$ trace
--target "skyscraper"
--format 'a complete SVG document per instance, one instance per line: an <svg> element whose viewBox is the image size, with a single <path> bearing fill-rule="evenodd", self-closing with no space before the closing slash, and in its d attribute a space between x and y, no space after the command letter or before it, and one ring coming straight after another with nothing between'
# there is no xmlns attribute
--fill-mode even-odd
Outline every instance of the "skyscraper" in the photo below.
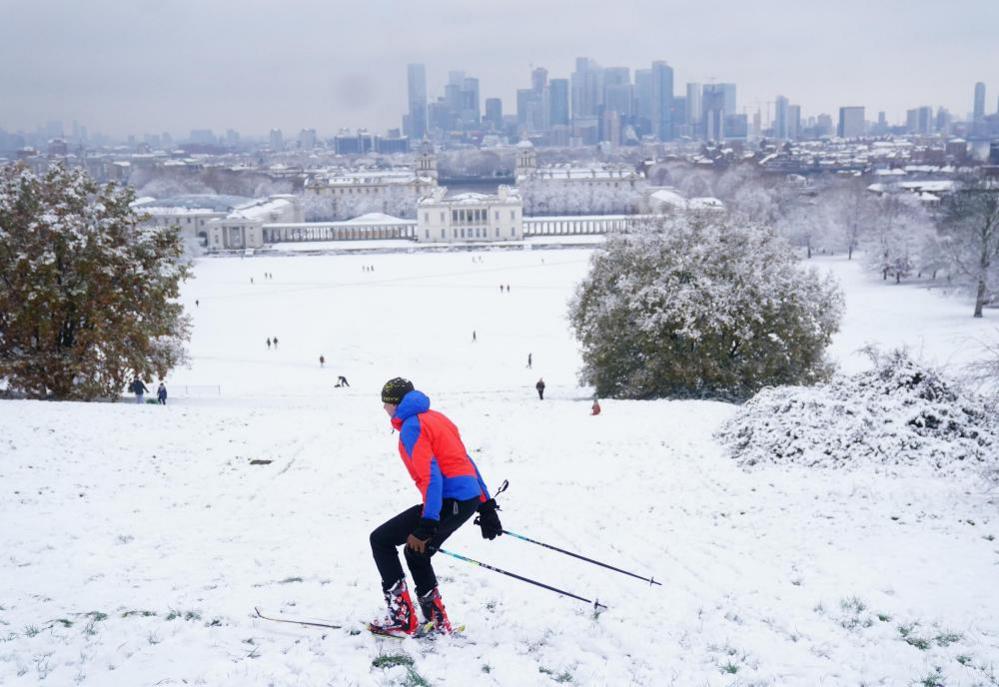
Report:
<svg viewBox="0 0 999 687"><path fill-rule="evenodd" d="M788 131L789 101L785 96L777 95L775 102L775 116L773 130L773 136L779 140L786 140L789 138Z"/></svg>
<svg viewBox="0 0 999 687"><path fill-rule="evenodd" d="M637 69L635 72L635 87L636 113L638 117L638 132L642 135L648 135L652 133L652 73L651 69Z"/></svg>
<svg viewBox="0 0 999 687"><path fill-rule="evenodd" d="M702 129L705 140L712 141L722 141L725 136L725 117L727 113L725 109L725 92L723 84L704 84L702 94Z"/></svg>
<svg viewBox="0 0 999 687"><path fill-rule="evenodd" d="M688 123L695 126L700 123L702 112L702 87L701 83L691 82L686 85L687 115L687 119Z"/></svg>
<svg viewBox="0 0 999 687"><path fill-rule="evenodd" d="M532 88L537 94L542 95L548 84L548 70L542 67L538 67L532 71L531 80L532 84Z"/></svg>
<svg viewBox="0 0 999 687"><path fill-rule="evenodd" d="M865 108L862 106L846 106L839 109L839 120L837 133L840 138L858 138L864 135L865 115Z"/></svg>
<svg viewBox="0 0 999 687"><path fill-rule="evenodd" d="M408 101L408 117L404 122L404 133L412 139L421 139L427 132L427 93L425 64L408 64L407 69Z"/></svg>
<svg viewBox="0 0 999 687"><path fill-rule="evenodd" d="M983 120L985 115L985 102L986 92L985 85L982 81L975 84L974 90L973 121L975 122L979 122Z"/></svg>
<svg viewBox="0 0 999 687"><path fill-rule="evenodd" d="M664 61L654 61L652 65L652 121L655 135L662 141L672 140L673 135L672 129L673 69Z"/></svg>
<svg viewBox="0 0 999 687"><path fill-rule="evenodd" d="M569 125L569 79L552 79L549 83L549 102L550 126Z"/></svg>
<svg viewBox="0 0 999 687"><path fill-rule="evenodd" d="M494 131L501 131L503 128L502 102L500 98L487 98L485 101L485 114L484 121L490 124Z"/></svg>
<svg viewBox="0 0 999 687"><path fill-rule="evenodd" d="M797 140L801 138L801 107L798 105L790 105L788 109L788 138L792 140Z"/></svg>

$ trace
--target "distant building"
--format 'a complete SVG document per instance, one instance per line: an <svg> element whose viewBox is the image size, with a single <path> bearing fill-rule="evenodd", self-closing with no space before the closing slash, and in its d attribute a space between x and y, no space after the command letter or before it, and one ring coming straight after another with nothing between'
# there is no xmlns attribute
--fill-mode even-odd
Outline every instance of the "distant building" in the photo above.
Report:
<svg viewBox="0 0 999 687"><path fill-rule="evenodd" d="M407 68L408 114L404 122L403 133L410 138L417 140L421 139L427 134L427 93L425 64L408 64Z"/></svg>
<svg viewBox="0 0 999 687"><path fill-rule="evenodd" d="M549 118L551 126L568 126L570 122L569 99L569 79L551 79L549 83Z"/></svg>
<svg viewBox="0 0 999 687"><path fill-rule="evenodd" d="M300 149L310 151L316 148L317 142L317 133L315 129L302 129L299 134L298 141L298 145Z"/></svg>
<svg viewBox="0 0 999 687"><path fill-rule="evenodd" d="M673 92L673 69L664 61L652 62L652 115L654 134L662 141L672 140L673 136L672 126Z"/></svg>
<svg viewBox="0 0 999 687"><path fill-rule="evenodd" d="M837 132L838 137L846 139L863 137L865 131L865 108L862 106L846 106L839 109L839 122Z"/></svg>
<svg viewBox="0 0 999 687"><path fill-rule="evenodd" d="M974 89L973 114L973 122L979 122L983 120L985 115L986 85L982 82L976 82Z"/></svg>
<svg viewBox="0 0 999 687"><path fill-rule="evenodd" d="M263 229L265 224L278 223L298 223L303 221L302 209L296 195L276 195L268 198L251 202L237 207L224 218L211 220L204 225L208 235L208 249L212 251L253 249L262 247L264 243Z"/></svg>
<svg viewBox="0 0 999 687"><path fill-rule="evenodd" d="M485 110L484 121L490 125L493 131L502 131L503 127L503 115L502 100L499 98L487 98L485 101Z"/></svg>
<svg viewBox="0 0 999 687"><path fill-rule="evenodd" d="M704 139L710 141L722 141L725 136L725 117L727 113L725 106L725 91L721 84L705 84L703 88L702 103L702 130Z"/></svg>
<svg viewBox="0 0 999 687"><path fill-rule="evenodd" d="M272 151L282 151L284 147L283 135L280 129L274 128L270 130L269 137L269 146Z"/></svg>
<svg viewBox="0 0 999 687"><path fill-rule="evenodd" d="M517 190L506 186L499 186L497 195L488 195L476 193L463 193L450 198L446 197L447 188L438 186L431 194L420 201L417 207L417 224L416 239L420 242L483 242L519 240L523 237L523 203Z"/></svg>
<svg viewBox="0 0 999 687"><path fill-rule="evenodd" d="M790 138L788 131L789 129L788 121L789 117L789 101L785 96L777 95L775 102L775 117L773 129L773 137L779 140L786 140Z"/></svg>
<svg viewBox="0 0 999 687"><path fill-rule="evenodd" d="M798 105L789 105L788 111L787 137L791 140L799 140L802 134L801 123L801 107Z"/></svg>

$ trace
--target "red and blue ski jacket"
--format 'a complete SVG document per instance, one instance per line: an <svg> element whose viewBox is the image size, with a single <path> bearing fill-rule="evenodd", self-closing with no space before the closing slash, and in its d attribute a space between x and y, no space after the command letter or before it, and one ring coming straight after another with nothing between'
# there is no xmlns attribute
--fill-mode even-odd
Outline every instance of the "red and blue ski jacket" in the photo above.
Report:
<svg viewBox="0 0 999 687"><path fill-rule="evenodd" d="M443 414L430 409L430 399L423 393L415 389L404 396L391 420L393 427L399 431L399 452L406 467L423 497L423 518L439 521L442 499L468 500L477 497L482 503L491 498L475 464L468 455L456 426Z"/></svg>

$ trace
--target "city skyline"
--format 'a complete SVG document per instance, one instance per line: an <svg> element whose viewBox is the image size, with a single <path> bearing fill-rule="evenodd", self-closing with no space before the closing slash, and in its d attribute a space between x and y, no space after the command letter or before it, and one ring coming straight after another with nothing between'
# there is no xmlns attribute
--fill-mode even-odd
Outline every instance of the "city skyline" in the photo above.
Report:
<svg viewBox="0 0 999 687"><path fill-rule="evenodd" d="M501 98L505 115L516 112L517 90L530 87L532 70L546 68L549 80L570 77L577 57L590 57L604 67L628 67L633 74L663 60L673 69L673 95L683 96L686 83L737 83L740 113L771 112L778 94L802 107L802 116L836 115L841 106L863 105L869 116L884 110L890 122L904 122L908 109L945 106L960 120L973 110L974 83L986 83L985 112L994 112L999 88L999 54L990 43L990 27L999 24L999 5L979 0L954 2L941 22L939 11L912 11L916 3L886 2L873 7L849 0L833 8L803 8L783 0L767 0L722 12L672 3L637 3L633 13L612 13L596 27L583 7L563 1L537 6L515 0L500 7L483 7L470 16L466 5L450 0L432 3L429 10L410 18L388 2L374 2L346 13L345 6L298 0L285 15L221 0L203 8L189 0L121 7L100 1L81 6L65 2L60 12L13 0L0 27L0 42L14 55L31 54L31 60L0 60L0 128L31 131L48 120L75 121L115 137L165 131L181 137L192 129L235 130L259 137L276 127L289 134L312 127L327 136L341 128L402 129L402 116L408 111L407 64L425 64L428 101L441 96L453 70L477 77L480 109L488 98Z"/></svg>

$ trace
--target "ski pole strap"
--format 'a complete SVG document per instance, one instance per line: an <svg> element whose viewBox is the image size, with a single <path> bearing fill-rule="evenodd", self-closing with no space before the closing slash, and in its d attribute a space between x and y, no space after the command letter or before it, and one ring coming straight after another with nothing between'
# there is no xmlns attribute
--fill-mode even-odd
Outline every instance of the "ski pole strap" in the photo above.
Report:
<svg viewBox="0 0 999 687"><path fill-rule="evenodd" d="M511 572L500 569L490 565L438 547L437 551L457 559L522 581L593 605L595 610L608 608L607 606L598 602L546 584Z"/></svg>
<svg viewBox="0 0 999 687"><path fill-rule="evenodd" d="M504 529L503 534L537 545L547 548L596 565L648 582L652 585L657 585L662 586L661 582L656 581L652 578L648 578L622 569L584 556L555 546L538 541L517 533Z"/></svg>

